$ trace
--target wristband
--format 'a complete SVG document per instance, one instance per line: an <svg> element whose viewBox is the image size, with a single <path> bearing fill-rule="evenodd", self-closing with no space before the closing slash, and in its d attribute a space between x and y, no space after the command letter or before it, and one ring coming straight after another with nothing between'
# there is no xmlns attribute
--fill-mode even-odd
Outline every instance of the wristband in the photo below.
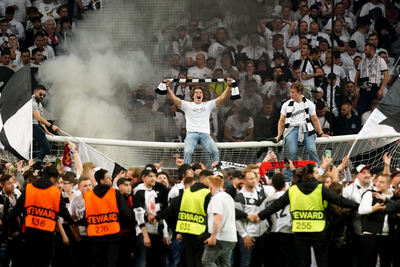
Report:
<svg viewBox="0 0 400 267"><path fill-rule="evenodd" d="M74 148L70 150L70 153L73 154L78 152L77 148Z"/></svg>
<svg viewBox="0 0 400 267"><path fill-rule="evenodd" d="M52 128L53 124L53 123L52 121L49 127Z"/></svg>
<svg viewBox="0 0 400 267"><path fill-rule="evenodd" d="M323 133L318 134L318 137L323 137L321 136L325 133L321 132Z"/></svg>
<svg viewBox="0 0 400 267"><path fill-rule="evenodd" d="M232 88L234 86L231 84L229 84L228 87Z"/></svg>

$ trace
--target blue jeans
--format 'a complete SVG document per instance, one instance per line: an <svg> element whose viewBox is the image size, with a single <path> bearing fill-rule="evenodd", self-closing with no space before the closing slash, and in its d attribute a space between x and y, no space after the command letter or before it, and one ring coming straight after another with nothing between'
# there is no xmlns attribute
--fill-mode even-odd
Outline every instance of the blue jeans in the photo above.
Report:
<svg viewBox="0 0 400 267"><path fill-rule="evenodd" d="M40 150L38 157L37 155L38 161L34 164L33 168L35 169L39 169L45 156L50 152L50 144L46 137L46 134L42 126L33 124L33 137L39 146Z"/></svg>
<svg viewBox="0 0 400 267"><path fill-rule="evenodd" d="M167 250L168 260L168 267L177 267L181 259L181 256L182 252L184 249L185 248L183 242L178 241L175 237L173 240L172 238L170 245Z"/></svg>
<svg viewBox="0 0 400 267"><path fill-rule="evenodd" d="M299 129L300 128L296 127L289 134L285 139L287 152L287 158L293 161L295 160L296 154L298 147L298 133ZM304 133L304 144L308 152L310 160L315 161L319 167L319 160L316 148L315 141L315 136L314 134L310 136L309 137L308 132ZM293 174L290 168L286 168L285 173L286 182L290 182L292 179Z"/></svg>
<svg viewBox="0 0 400 267"><path fill-rule="evenodd" d="M240 256L241 260L240 267L247 267L251 266L256 267L261 267L263 262L263 256L265 252L264 249L265 237L265 233L258 237L251 237L256 241L253 241L253 247L250 249L244 247L244 241L242 237L240 236L239 235L238 240L240 248Z"/></svg>
<svg viewBox="0 0 400 267"><path fill-rule="evenodd" d="M196 147L198 143L199 143L211 154L212 162L216 162L215 161L219 162L219 152L214 141L209 134L204 133L192 132L188 132L186 136L186 138L184 142L184 163L187 164L191 164L192 162L192 158L194 150Z"/></svg>

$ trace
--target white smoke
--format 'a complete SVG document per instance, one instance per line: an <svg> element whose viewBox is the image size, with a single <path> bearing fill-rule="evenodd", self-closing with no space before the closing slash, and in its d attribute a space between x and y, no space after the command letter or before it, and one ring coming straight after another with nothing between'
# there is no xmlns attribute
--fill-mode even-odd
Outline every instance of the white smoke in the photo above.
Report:
<svg viewBox="0 0 400 267"><path fill-rule="evenodd" d="M40 70L40 83L51 84L49 106L50 111L54 114L61 129L75 136L118 139L134 139L131 134L136 130L132 123L132 116L128 111L128 91L135 89L144 84L155 88L160 81L155 78L155 67L145 55L151 54L151 39L157 30L162 29L165 25L162 20L162 15L167 16L158 6L160 2L148 1L148 12L142 12L143 6L139 7L121 0L112 2L112 5L106 5L104 11L98 11L86 17L83 22L77 23L75 31L75 40L68 55L60 56L43 64ZM168 3L163 4L164 9Z"/></svg>

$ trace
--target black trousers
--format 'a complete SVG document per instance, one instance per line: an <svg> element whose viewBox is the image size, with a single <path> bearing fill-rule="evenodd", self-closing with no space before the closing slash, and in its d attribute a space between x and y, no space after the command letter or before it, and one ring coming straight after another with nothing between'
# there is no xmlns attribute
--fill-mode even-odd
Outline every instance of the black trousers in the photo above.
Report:
<svg viewBox="0 0 400 267"><path fill-rule="evenodd" d="M87 267L91 265L91 256L90 258L91 252L91 243L88 236L81 236L82 240L78 242L74 241L72 244L73 258L73 266L76 267Z"/></svg>
<svg viewBox="0 0 400 267"><path fill-rule="evenodd" d="M91 242L91 266L94 267L117 267L117 263L119 248L119 242Z"/></svg>
<svg viewBox="0 0 400 267"><path fill-rule="evenodd" d="M25 252L26 251L21 236L16 236L8 239L7 243L6 258L5 266L6 266L10 263L10 259L12 262L12 266L15 267L22 267L27 266L26 259L25 257L21 257L21 248L23 248Z"/></svg>
<svg viewBox="0 0 400 267"><path fill-rule="evenodd" d="M326 231L318 233L295 233L295 242L297 254L298 262L297 267L306 267L310 266L311 262L311 247L313 247L315 255L316 260L318 267L327 267L327 247L328 243Z"/></svg>
<svg viewBox="0 0 400 267"><path fill-rule="evenodd" d="M41 230L29 229L25 235L26 253L27 261L29 267L47 267L50 265L53 255L55 236L54 232L49 232Z"/></svg>
<svg viewBox="0 0 400 267"><path fill-rule="evenodd" d="M380 255L380 267L391 267L392 256L393 240L391 236L382 236L376 235L364 234L364 247L365 251L364 264L365 267L375 267L377 262L377 256Z"/></svg>
<svg viewBox="0 0 400 267"><path fill-rule="evenodd" d="M278 241L281 253L283 254L283 257L285 262L285 266L288 267L294 267L296 266L297 258L295 240L295 235L293 234L281 233L277 233Z"/></svg>
<svg viewBox="0 0 400 267"><path fill-rule="evenodd" d="M204 243L205 239L201 234L200 236L189 234L182 234L184 244L186 252L187 266L188 267L203 267L201 259L204 251L205 244Z"/></svg>
<svg viewBox="0 0 400 267"><path fill-rule="evenodd" d="M119 249L118 262L118 266L120 267L129 266L133 266L132 253L133 253L134 245L134 231L130 231L130 232L125 233L121 236Z"/></svg>

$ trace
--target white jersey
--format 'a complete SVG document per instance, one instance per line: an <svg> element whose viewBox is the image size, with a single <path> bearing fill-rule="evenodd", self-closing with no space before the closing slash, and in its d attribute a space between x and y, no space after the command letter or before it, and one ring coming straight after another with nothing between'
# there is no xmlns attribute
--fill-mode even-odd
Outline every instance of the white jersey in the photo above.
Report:
<svg viewBox="0 0 400 267"><path fill-rule="evenodd" d="M276 232L287 233L292 233L292 221L290 211L290 205L287 205L285 208L271 215L270 220L271 218L271 232L276 233ZM279 191L274 193L274 194L267 198L267 206L271 205L274 201L282 196L285 192L286 191Z"/></svg>

